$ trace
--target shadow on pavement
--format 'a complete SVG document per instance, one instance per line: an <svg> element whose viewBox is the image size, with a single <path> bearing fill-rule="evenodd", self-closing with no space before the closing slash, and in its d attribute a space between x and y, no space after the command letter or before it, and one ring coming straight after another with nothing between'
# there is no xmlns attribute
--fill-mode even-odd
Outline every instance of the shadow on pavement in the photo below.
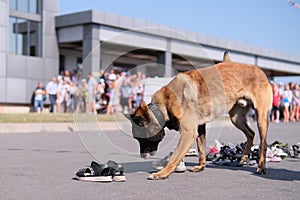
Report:
<svg viewBox="0 0 300 200"><path fill-rule="evenodd" d="M207 164L206 167L206 168L210 169L209 168L224 170L243 171L251 172L253 176L256 176L262 178L274 180L291 181L300 181L300 172L298 171L294 171L286 169L280 168L275 168L267 167L267 173L265 174L259 174L255 173L256 167L256 165L252 166L232 167L234 166L220 166L211 164ZM193 166L197 163L188 163L185 165L189 166Z"/></svg>
<svg viewBox="0 0 300 200"><path fill-rule="evenodd" d="M291 181L300 181L300 172L281 168L270 168L272 167L267 168L267 174L259 174L255 173L256 168L256 164L255 166L244 166L240 167L226 166L220 166L211 164L207 164L206 167L208 169L230 170L237 171L246 171L252 173L253 176L256 176L262 178L274 180ZM152 166L152 161L147 161L149 162L138 162L126 163L122 163L125 169L125 172L129 173L142 172L152 173L154 170ZM185 163L188 168L196 165L198 163L189 162Z"/></svg>
<svg viewBox="0 0 300 200"><path fill-rule="evenodd" d="M252 166L232 167L234 166L222 166L214 165L210 163L207 163L206 168L209 169L227 170L238 171L246 171L252 173L253 176L256 176L261 178L273 180L292 181L300 181L300 172L282 168L277 168L267 167L267 174L255 174L256 165ZM142 161L140 162L129 162L121 163L124 167L126 173L133 173L142 172L151 173L155 171L152 165L152 161ZM0 148L1 150L12 151L21 151L44 152L48 152L61 154L76 153L89 153L86 151L77 151L59 150L37 149L7 148ZM299 165L299 160L297 159L290 159L284 161L294 165L294 164ZM195 162L187 162L184 164L189 168L198 164Z"/></svg>
<svg viewBox="0 0 300 200"><path fill-rule="evenodd" d="M142 172L146 172L148 173L153 171L154 170L152 165L152 161L145 161L141 162L137 162L123 163L121 164L124 166L125 172L130 173Z"/></svg>

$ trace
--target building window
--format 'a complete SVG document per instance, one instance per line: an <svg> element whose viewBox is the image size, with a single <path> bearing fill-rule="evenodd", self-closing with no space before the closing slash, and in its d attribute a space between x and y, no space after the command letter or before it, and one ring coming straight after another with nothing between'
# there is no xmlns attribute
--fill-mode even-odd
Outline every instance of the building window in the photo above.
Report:
<svg viewBox="0 0 300 200"><path fill-rule="evenodd" d="M36 14L40 14L39 3L38 5L38 0L29 0L29 12L32 13Z"/></svg>
<svg viewBox="0 0 300 200"><path fill-rule="evenodd" d="M59 72L64 71L65 71L65 55L60 54L59 57Z"/></svg>
<svg viewBox="0 0 300 200"><path fill-rule="evenodd" d="M10 53L16 54L17 55L36 56L40 57L42 56L41 33L41 23L21 18L11 17L10 16L9 23L10 49Z"/></svg>
<svg viewBox="0 0 300 200"><path fill-rule="evenodd" d="M16 4L17 0L10 0L9 3L9 8L13 10L17 10L17 2Z"/></svg>
<svg viewBox="0 0 300 200"><path fill-rule="evenodd" d="M9 3L10 9L34 14L40 14L41 12L41 7L40 9L41 1L42 0L9 0Z"/></svg>
<svg viewBox="0 0 300 200"><path fill-rule="evenodd" d="M82 61L83 63L82 57L77 57L77 62L76 60L77 64L77 69L81 69L82 67Z"/></svg>

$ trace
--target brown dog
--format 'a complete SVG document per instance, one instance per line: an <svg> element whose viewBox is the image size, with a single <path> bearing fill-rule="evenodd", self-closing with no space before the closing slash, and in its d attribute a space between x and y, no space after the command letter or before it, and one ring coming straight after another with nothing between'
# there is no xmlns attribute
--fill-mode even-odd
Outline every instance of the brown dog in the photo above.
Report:
<svg viewBox="0 0 300 200"><path fill-rule="evenodd" d="M256 173L266 173L266 166L265 162L267 145L266 140L268 125L268 113L272 104L272 90L268 80L263 71L256 66L231 62L228 54L225 52L223 62L207 68L200 69L178 74L169 84L163 87L152 96L152 102L147 105L144 102L132 115L128 116L132 123L132 130L134 138L139 141L141 157L145 157L149 154L154 155L157 149L159 142L164 138L164 127L171 129L180 130L181 136L178 145L171 157L166 167L160 171L149 176L150 179L161 179L166 178L172 173L196 140L200 156L199 161L199 165L193 167L192 171L202 171L205 167L206 133L205 124L210 121L228 112L233 124L245 134L247 138L247 144L243 153L241 162L247 161L255 134L248 124L246 115L250 108L255 109L257 116L257 123L260 136L260 157Z"/></svg>

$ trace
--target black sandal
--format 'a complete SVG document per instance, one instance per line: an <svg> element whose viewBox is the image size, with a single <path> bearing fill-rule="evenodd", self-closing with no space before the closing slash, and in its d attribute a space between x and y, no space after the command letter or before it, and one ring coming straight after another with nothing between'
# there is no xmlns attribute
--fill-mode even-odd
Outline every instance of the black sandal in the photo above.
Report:
<svg viewBox="0 0 300 200"><path fill-rule="evenodd" d="M108 164L103 164L101 165L93 161L91 164L91 166L86 168L80 169L76 174L75 180L76 179L81 181L100 182L112 182L112 177L111 172L112 172L111 168L106 165Z"/></svg>
<svg viewBox="0 0 300 200"><path fill-rule="evenodd" d="M126 178L124 174L124 167L120 164L115 162L115 161L110 160L105 164L109 165L107 166L112 169L112 173L111 173L113 181L119 182L123 182L126 181Z"/></svg>

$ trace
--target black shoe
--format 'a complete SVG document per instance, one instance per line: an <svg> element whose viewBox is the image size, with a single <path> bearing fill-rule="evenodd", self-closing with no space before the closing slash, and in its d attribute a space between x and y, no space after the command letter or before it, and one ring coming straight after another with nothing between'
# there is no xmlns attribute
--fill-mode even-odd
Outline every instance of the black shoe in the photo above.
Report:
<svg viewBox="0 0 300 200"><path fill-rule="evenodd" d="M76 179L81 181L100 182L110 182L114 179L112 179L111 171L112 171L108 166L107 164L99 164L93 161L91 164L91 166L86 168L80 169L76 174L75 180Z"/></svg>
<svg viewBox="0 0 300 200"><path fill-rule="evenodd" d="M110 174L112 177L113 181L119 182L123 182L126 181L126 178L124 174L124 167L120 164L115 162L115 161L109 160L107 163L106 162L107 166L111 169Z"/></svg>

